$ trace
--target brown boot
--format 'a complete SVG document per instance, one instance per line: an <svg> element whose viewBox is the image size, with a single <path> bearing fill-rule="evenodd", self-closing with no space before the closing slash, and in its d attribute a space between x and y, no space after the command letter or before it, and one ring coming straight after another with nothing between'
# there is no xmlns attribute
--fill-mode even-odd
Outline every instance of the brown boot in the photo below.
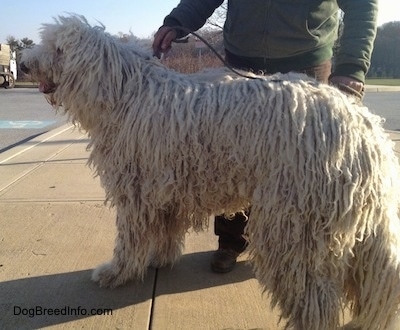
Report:
<svg viewBox="0 0 400 330"><path fill-rule="evenodd" d="M237 257L239 256L239 253L231 249L224 249L220 248L216 251L215 251L212 257L210 262L212 271L216 272L217 273L227 273L231 271L232 271L236 264Z"/></svg>

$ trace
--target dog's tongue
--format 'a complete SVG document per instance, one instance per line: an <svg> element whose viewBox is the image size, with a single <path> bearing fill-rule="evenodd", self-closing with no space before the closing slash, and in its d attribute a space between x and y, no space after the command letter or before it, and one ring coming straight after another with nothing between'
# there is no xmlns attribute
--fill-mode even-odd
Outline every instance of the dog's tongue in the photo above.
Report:
<svg viewBox="0 0 400 330"><path fill-rule="evenodd" d="M54 92L55 88L55 85L51 83L45 82L39 82L39 91L43 93L48 94Z"/></svg>
<svg viewBox="0 0 400 330"><path fill-rule="evenodd" d="M45 83L39 82L39 91L43 93L45 93L47 88L47 85Z"/></svg>

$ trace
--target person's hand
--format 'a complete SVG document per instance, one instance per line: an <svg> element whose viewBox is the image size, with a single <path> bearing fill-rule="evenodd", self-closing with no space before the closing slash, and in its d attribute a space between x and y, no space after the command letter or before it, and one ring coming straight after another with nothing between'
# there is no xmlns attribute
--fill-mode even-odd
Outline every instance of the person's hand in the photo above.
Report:
<svg viewBox="0 0 400 330"><path fill-rule="evenodd" d="M364 93L364 84L361 82L352 78L344 76L334 76L329 79L329 83L334 86L336 87L345 93L356 97L360 99L360 101L363 97Z"/></svg>
<svg viewBox="0 0 400 330"><path fill-rule="evenodd" d="M161 54L163 53L167 53L171 48L172 41L176 39L177 38L177 34L176 30L170 27L164 26L162 26L156 33L154 36L153 45L152 44L153 51L153 55L157 57L157 58L161 58Z"/></svg>

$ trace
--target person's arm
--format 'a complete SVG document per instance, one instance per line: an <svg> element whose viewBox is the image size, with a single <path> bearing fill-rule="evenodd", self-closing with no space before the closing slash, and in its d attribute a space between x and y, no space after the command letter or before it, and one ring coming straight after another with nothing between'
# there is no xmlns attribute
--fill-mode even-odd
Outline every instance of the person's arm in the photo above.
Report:
<svg viewBox="0 0 400 330"><path fill-rule="evenodd" d="M154 36L153 47L153 52L155 56L160 57L161 53L165 53L171 48L171 44L173 40L184 37L187 33L181 30L173 29L173 27L180 26L184 27L192 31L195 31L199 29L205 24L207 20L213 13L223 2L223 0L181 0L177 7L173 9L169 15L165 17L163 24Z"/></svg>
<svg viewBox="0 0 400 330"><path fill-rule="evenodd" d="M338 4L344 13L344 27L339 46L339 50L335 57L335 63L334 70L330 78L330 82L335 85L343 84L354 89L358 92L362 92L366 74L369 69L374 42L376 34L377 24L378 0L338 0Z"/></svg>

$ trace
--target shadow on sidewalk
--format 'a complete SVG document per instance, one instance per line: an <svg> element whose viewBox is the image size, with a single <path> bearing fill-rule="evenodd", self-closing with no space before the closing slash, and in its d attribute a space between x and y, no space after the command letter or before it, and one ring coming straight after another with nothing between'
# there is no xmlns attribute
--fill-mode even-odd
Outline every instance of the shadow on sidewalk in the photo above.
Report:
<svg viewBox="0 0 400 330"><path fill-rule="evenodd" d="M209 269L209 262L212 252L208 251L183 255L179 262L172 268L166 268L158 270L150 269L143 283L130 283L112 290L98 287L98 285L90 280L92 270L86 270L18 279L0 283L0 328L5 329L18 327L27 328L40 328L91 317L91 313L111 310L115 312L119 309L149 301L158 296L200 290L211 287L227 285L245 281L254 277L250 268L245 262L239 262L235 270L227 274L214 274ZM43 314L43 309L59 309L61 315L34 315L34 310L38 308L39 313ZM109 313L101 317L113 317Z"/></svg>

